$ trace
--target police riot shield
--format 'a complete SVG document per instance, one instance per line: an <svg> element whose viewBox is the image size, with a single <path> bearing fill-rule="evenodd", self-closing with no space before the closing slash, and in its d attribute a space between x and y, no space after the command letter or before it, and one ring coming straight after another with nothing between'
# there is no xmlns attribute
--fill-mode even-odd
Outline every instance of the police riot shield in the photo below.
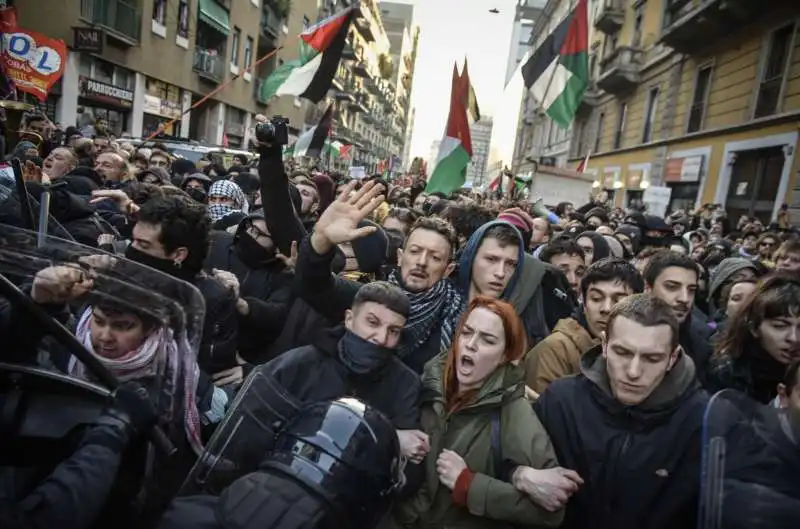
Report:
<svg viewBox="0 0 800 529"><path fill-rule="evenodd" d="M41 211L39 202L28 195L28 203L30 207L30 212L28 212L22 207L17 190L13 186L15 182L4 179L0 179L0 224L5 224L20 227L26 227L26 222L23 215L32 214L32 221L37 222L40 217ZM48 215L47 233L55 237L68 240L73 240L73 238L65 228L51 215Z"/></svg>
<svg viewBox="0 0 800 529"><path fill-rule="evenodd" d="M736 391L723 390L712 397L705 412L703 431L703 465L701 479L701 492L698 528L703 529L768 529L800 527L800 449L795 432L800 431L797 425L793 425L790 412L761 404Z"/></svg>
<svg viewBox="0 0 800 529"><path fill-rule="evenodd" d="M64 270L77 273L81 280L81 294L69 300L71 319L67 324L74 336L91 353L84 363L76 353L55 342L40 325L35 323L24 329L4 329L13 344L20 342L13 332L25 332L24 342L33 344L34 351L3 347L0 353L0 363L34 366L91 385L103 387L114 381L134 380L146 387L153 398L163 426L171 438L188 434L197 451L201 450L195 410L188 410L190 416L187 424L186 402L193 402L198 379L197 352L202 334L205 311L204 301L199 291L192 285L122 257L52 236L37 242L37 233L12 226L0 224L0 274L23 291L29 291L35 283L51 287L64 280ZM132 330L124 343L101 337L120 325ZM98 375L97 362L105 369L106 378ZM32 339L38 331L44 336ZM121 346L129 350L115 350Z"/></svg>
<svg viewBox="0 0 800 529"><path fill-rule="evenodd" d="M228 411L224 420L218 427L182 486L179 496L202 494L218 495L235 480L256 470L274 445L275 437L284 423L298 412L302 403L291 395L277 380L263 370L254 370L243 384Z"/></svg>

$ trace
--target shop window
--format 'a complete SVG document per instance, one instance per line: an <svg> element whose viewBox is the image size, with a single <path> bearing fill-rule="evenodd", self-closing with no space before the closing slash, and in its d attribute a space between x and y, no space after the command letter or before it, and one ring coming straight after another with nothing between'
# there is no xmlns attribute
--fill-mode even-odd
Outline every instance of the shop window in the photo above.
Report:
<svg viewBox="0 0 800 529"><path fill-rule="evenodd" d="M129 90L135 90L135 73L118 67L115 67L115 75L113 84L116 86L128 89Z"/></svg>
<svg viewBox="0 0 800 529"><path fill-rule="evenodd" d="M114 78L114 65L106 62L97 60L94 64L93 75L94 79L109 84L113 84Z"/></svg>
<svg viewBox="0 0 800 529"><path fill-rule="evenodd" d="M153 9L152 20L157 23L161 25L165 25L166 18L166 14L167 0L154 0L153 5Z"/></svg>
<svg viewBox="0 0 800 529"><path fill-rule="evenodd" d="M702 127L704 119L706 106L708 98L713 69L712 65L706 65L698 68L695 82L695 86L693 100L690 110L687 128L688 133L699 131Z"/></svg>
<svg viewBox="0 0 800 529"><path fill-rule="evenodd" d="M93 65L93 61L91 57L87 54L80 54L79 65L79 75L91 78L93 74L92 69Z"/></svg>
<svg viewBox="0 0 800 529"><path fill-rule="evenodd" d="M649 91L648 95L645 120L642 143L647 143L651 141L653 136L653 132L657 109L658 100L660 91L658 87L654 87Z"/></svg>
<svg viewBox="0 0 800 529"><path fill-rule="evenodd" d="M780 97L791 52L790 46L794 32L794 25L790 24L775 31L771 36L766 59L762 67L761 77L754 116L756 118L772 115L779 111L780 103Z"/></svg>

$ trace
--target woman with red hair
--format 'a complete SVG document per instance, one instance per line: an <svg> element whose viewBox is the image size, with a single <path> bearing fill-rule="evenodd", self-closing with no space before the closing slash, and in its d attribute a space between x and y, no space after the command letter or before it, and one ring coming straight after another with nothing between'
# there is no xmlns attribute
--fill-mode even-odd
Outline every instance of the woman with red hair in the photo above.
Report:
<svg viewBox="0 0 800 529"><path fill-rule="evenodd" d="M430 449L424 462L426 479L417 496L398 508L395 520L402 527L449 528L499 528L505 523L519 527L557 527L563 519L563 508L553 512L537 505L510 483L510 475L516 467L530 465L537 469L557 467L556 456L547 434L525 397L523 376L516 364L526 351L526 334L522 323L510 304L489 297L476 297L461 318L450 351L433 359L426 365L423 377L421 423L430 438Z"/></svg>

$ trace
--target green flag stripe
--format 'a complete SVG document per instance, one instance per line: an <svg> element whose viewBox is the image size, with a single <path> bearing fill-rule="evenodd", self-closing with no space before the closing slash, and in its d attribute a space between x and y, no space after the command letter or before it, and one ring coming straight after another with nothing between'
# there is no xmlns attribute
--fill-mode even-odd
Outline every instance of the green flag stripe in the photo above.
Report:
<svg viewBox="0 0 800 529"><path fill-rule="evenodd" d="M459 145L450 153L439 161L426 187L426 193L440 192L448 194L462 187L465 181L466 175L466 168L469 162L470 158L463 146Z"/></svg>

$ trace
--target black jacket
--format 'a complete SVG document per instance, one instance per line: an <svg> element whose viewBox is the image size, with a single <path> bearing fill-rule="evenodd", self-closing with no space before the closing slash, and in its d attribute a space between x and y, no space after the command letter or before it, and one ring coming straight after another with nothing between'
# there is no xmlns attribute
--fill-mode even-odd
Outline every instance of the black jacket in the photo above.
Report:
<svg viewBox="0 0 800 529"><path fill-rule="evenodd" d="M205 263L205 269L209 271L215 268L233 273L240 282L239 296L247 301L250 313L246 316L238 315L238 349L242 358L251 363L262 363L268 360L267 351L285 325L294 296L292 290L293 276L289 273L285 273L285 267L282 262L278 261L260 268L250 268L240 259L236 246L236 236L223 232L214 232L212 236L212 246Z"/></svg>
<svg viewBox="0 0 800 529"><path fill-rule="evenodd" d="M698 508L702 420L708 396L697 384L691 359L683 355L657 388L643 404L625 407L612 396L601 349L597 347L582 356L582 375L554 381L542 395L536 405L536 410L554 445L559 462L566 468L574 469L586 482L570 500L562 529L667 529L695 527Z"/></svg>
<svg viewBox="0 0 800 529"><path fill-rule="evenodd" d="M333 400L347 396L356 397L384 413L398 429L419 429L419 410L418 401L421 384L420 378L395 356L377 372L360 376L353 373L337 358L337 346L345 330L339 327L319 336L314 344L289 351L257 369L276 380L294 397L304 403Z"/></svg>
<svg viewBox="0 0 800 529"><path fill-rule="evenodd" d="M199 274L192 282L198 289L206 302L206 311L200 349L198 357L198 364L203 371L209 374L213 374L237 366L236 355L238 343L238 313L236 309L236 299L231 291L226 288L217 280L204 274Z"/></svg>

